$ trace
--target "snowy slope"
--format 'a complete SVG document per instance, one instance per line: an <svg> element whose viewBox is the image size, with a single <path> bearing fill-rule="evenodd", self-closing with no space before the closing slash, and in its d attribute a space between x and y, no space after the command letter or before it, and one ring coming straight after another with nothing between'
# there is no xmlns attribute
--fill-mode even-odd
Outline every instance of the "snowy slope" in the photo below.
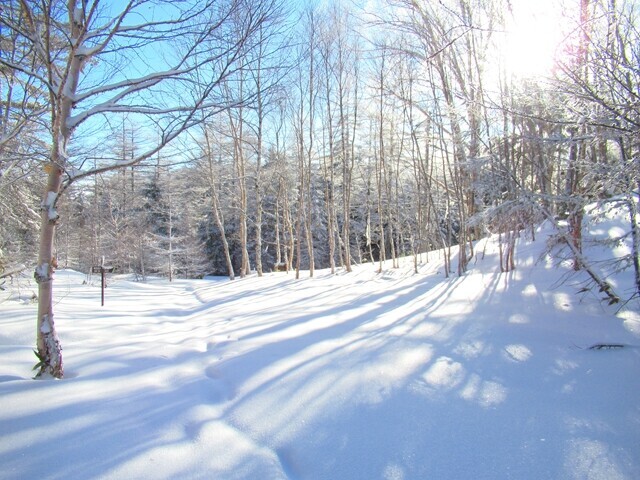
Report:
<svg viewBox="0 0 640 480"><path fill-rule="evenodd" d="M134 282L120 276L111 280L103 308L98 284L82 284L86 276L70 271L57 272L56 320L65 354L66 379L61 381L30 381L36 307L27 301L34 286L22 286L0 296L0 479L87 479L471 479L640 479L640 318L636 302L622 312L602 304L594 294L577 294L581 277L567 277L569 265L558 265L541 255L548 232L541 231L536 242L520 239L516 252L517 268L514 272L499 274L495 243L481 241L467 276L444 279L437 252L423 258L420 274L413 274L411 262L379 274L372 265L357 266L351 274L320 271L315 278L295 280L292 274L278 273L232 281L222 279ZM615 232L617 222L593 224L592 236ZM632 274L628 271L612 280L618 290L628 292ZM599 343L624 344L624 349L588 349Z"/></svg>

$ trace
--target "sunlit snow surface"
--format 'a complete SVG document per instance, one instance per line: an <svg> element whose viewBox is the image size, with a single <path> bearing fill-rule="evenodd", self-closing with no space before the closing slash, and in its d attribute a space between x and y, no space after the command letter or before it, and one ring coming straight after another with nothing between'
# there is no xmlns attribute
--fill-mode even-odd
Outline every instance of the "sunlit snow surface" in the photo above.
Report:
<svg viewBox="0 0 640 480"><path fill-rule="evenodd" d="M509 479L640 479L640 319L637 302L620 312L599 302L596 293L577 294L585 277L566 277L570 266L556 267L541 254L549 232L539 231L535 242L521 238L516 249L517 269L500 274L495 243L480 241L466 276L445 278L437 252L423 257L419 273L414 275L410 258L398 269L357 266L352 273L320 271L312 278L276 273L230 281L222 279L135 282L124 276L110 278L104 307L100 307L99 279L64 270L56 272L56 323L64 351L66 378L61 381L31 381L36 308L29 300L35 285L16 282L0 296L0 479ZM632 270L615 277L616 288L627 295L632 285ZM620 343L625 348L590 350L591 344ZM605 231L619 231L609 224L593 227Z"/></svg>

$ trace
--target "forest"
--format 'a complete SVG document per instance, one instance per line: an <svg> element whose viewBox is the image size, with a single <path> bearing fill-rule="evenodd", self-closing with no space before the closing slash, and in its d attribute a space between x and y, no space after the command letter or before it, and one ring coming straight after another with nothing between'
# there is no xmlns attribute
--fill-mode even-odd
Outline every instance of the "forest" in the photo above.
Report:
<svg viewBox="0 0 640 480"><path fill-rule="evenodd" d="M273 271L291 271L297 278L323 268L349 272L354 264L413 257L416 270L424 252L444 248L446 275L463 275L475 254L474 242L488 235L500 235L500 270L513 269L516 238L532 234L541 221L551 222L557 234L552 240L567 245L574 269L586 271L607 302L616 303L640 294L640 236L636 204L640 179L640 6L636 0L566 0L533 6L511 0L385 0L302 4L280 0L210 0L205 2L149 0L112 1L7 0L0 10L0 280L24 268L34 268L39 287L38 348L44 371L61 377L54 364L59 346L53 325L52 278L56 268L70 268L89 274L93 267L107 265L122 273L190 278L221 274L233 278ZM614 267L634 269L637 290L621 294L592 268L592 261L581 253L585 206L594 203L627 210L631 227L618 238L632 237L634 249Z"/></svg>

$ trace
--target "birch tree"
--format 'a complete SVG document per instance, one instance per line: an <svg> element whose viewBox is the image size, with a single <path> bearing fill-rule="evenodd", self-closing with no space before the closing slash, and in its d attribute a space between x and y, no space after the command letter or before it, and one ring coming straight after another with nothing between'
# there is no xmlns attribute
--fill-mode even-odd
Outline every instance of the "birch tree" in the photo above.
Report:
<svg viewBox="0 0 640 480"><path fill-rule="evenodd" d="M325 103L323 111L323 129L322 140L323 160L322 165L325 189L324 190L327 223L328 255L331 273L335 274L336 264L335 260L336 246L336 235L337 231L336 222L335 183L335 136L334 119L335 115L333 99L334 81L333 64L332 60L334 36L330 23L326 19L321 24L321 37L319 41L319 50L320 60L319 69L321 77L321 88Z"/></svg>
<svg viewBox="0 0 640 480"><path fill-rule="evenodd" d="M249 70L250 83L255 95L252 111L248 125L252 132L254 139L250 146L254 158L253 181L255 201L255 266L258 277L263 275L263 256L264 250L263 232L264 198L267 185L263 176L266 148L273 140L274 129L272 126L277 120L277 101L283 75L293 62L284 56L290 51L289 45L290 41L286 19L288 12L281 0L272 1L272 13L268 22L261 25L255 40L256 44L250 59Z"/></svg>
<svg viewBox="0 0 640 480"><path fill-rule="evenodd" d="M211 211L216 225L220 233L224 256L229 279L234 280L235 274L231 258L230 249L225 230L224 214L221 203L218 184L219 180L217 177L219 174L215 168L214 135L211 128L204 124L202 126L204 141L202 147L202 154L204 161L202 168L206 173L205 177L208 185Z"/></svg>
<svg viewBox="0 0 640 480"><path fill-rule="evenodd" d="M241 102L239 98L226 99L217 94L221 83L234 69L248 39L252 37L269 13L257 0L213 1L189 3L165 1L130 0L119 6L98 0L78 1L42 0L9 0L0 11L0 27L28 46L29 56L21 58L0 57L1 67L31 81L47 93L48 126L50 133L49 157L45 167L47 183L42 199L39 255L35 275L38 286L37 338L38 376L62 377L64 372L60 343L54 324L53 299L53 277L55 266L54 239L59 216L57 207L61 194L75 181L100 172L135 164L155 154L187 129L201 121L197 111L206 106L211 115ZM125 162L106 159L96 167L77 162L70 153L73 143L82 139L82 132L103 122L106 127L111 115L129 111L148 127L159 133L159 140ZM185 91L188 74L196 69L208 71L208 81L197 98L179 94ZM140 52L153 57L153 61L139 62ZM181 49L169 50L171 43L178 41ZM241 22L229 22L231 17L242 18ZM166 53L158 56L160 48Z"/></svg>
<svg viewBox="0 0 640 480"><path fill-rule="evenodd" d="M342 229L340 238L343 266L348 273L352 270L351 243L351 209L353 178L355 163L355 137L357 126L358 109L359 57L357 41L352 35L354 20L351 14L343 8L337 7L331 13L331 21L336 27L334 46L336 50L333 72L335 77L338 131L338 157L341 163L342 183L341 195L342 205Z"/></svg>

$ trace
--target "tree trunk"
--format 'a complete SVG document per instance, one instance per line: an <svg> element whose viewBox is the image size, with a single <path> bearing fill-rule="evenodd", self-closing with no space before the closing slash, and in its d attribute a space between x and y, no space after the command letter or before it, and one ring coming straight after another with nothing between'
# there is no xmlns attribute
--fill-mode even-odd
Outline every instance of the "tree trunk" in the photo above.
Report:
<svg viewBox="0 0 640 480"><path fill-rule="evenodd" d="M640 295L640 230L638 224L638 210L635 198L633 192L628 192L626 196L626 201L629 211L632 241L632 252L631 252L634 269L634 276L636 295Z"/></svg>
<svg viewBox="0 0 640 480"><path fill-rule="evenodd" d="M346 123L347 121L345 101L345 97L346 93L342 81L343 71L340 72L341 77L339 99L340 122L341 130L341 141L343 184L342 189L343 211L342 239L344 267L348 273L352 271L351 262L350 239L350 215L351 175L352 169L349 154Z"/></svg>
<svg viewBox="0 0 640 480"><path fill-rule="evenodd" d="M579 147L574 140L570 146L569 162L566 177L565 195L567 202L569 235L571 235L573 244L579 253L582 253L582 220L583 218L582 201L575 202L571 201L577 197L580 181L579 154ZM574 257L573 267L576 271L582 268L578 255Z"/></svg>
<svg viewBox="0 0 640 480"><path fill-rule="evenodd" d="M287 272L293 269L295 242L293 222L291 216L291 208L287 192L285 189L284 194L284 225L288 238L288 242L285 246L285 260Z"/></svg>
<svg viewBox="0 0 640 480"><path fill-rule="evenodd" d="M281 268L282 262L282 255L281 250L282 250L280 238L280 218L279 193L276 198L274 215L275 223L274 227L275 231L274 235L275 239L275 245L276 255L275 262L276 270Z"/></svg>
<svg viewBox="0 0 640 480"><path fill-rule="evenodd" d="M173 241L173 209L171 187L171 174L169 171L168 175L169 179L168 206L169 209L168 224L168 274L169 282L172 282L173 278L174 264L173 254L174 256Z"/></svg>
<svg viewBox="0 0 640 480"><path fill-rule="evenodd" d="M53 247L58 216L55 208L62 181L62 170L59 165L58 154L58 145L54 144L51 163L47 164L48 180L42 203L39 257L34 277L38 285L38 309L36 341L39 362L36 366L39 370L35 377L47 377L62 378L64 373L61 346L55 328L53 310L53 276L57 262L53 253Z"/></svg>
<svg viewBox="0 0 640 480"><path fill-rule="evenodd" d="M213 156L211 140L206 125L204 125L203 128L207 151L206 154L208 165L209 186L211 189L211 208L216 225L220 233L229 279L234 281L235 275L231 258L229 246L225 231L223 215L221 211L213 165Z"/></svg>
<svg viewBox="0 0 640 480"><path fill-rule="evenodd" d="M255 251L255 257L256 271L258 276L263 276L262 251L262 230L263 204L261 172L262 171L263 137L264 107L264 95L262 89L262 60L263 56L262 47L262 27L260 27L260 36L261 44L255 75L256 92L257 96L257 119L258 123L257 130L256 161L255 191L256 201L255 240L256 238Z"/></svg>
<svg viewBox="0 0 640 480"><path fill-rule="evenodd" d="M326 122L328 146L328 152L325 151L324 160L325 194L325 198L327 221L327 233L329 252L329 259L331 274L335 274L335 234L336 230L335 223L335 196L334 187L335 183L334 172L334 143L333 116L331 94L331 83L330 79L331 71L329 61L329 52L328 47L326 47L324 59L324 74L326 105Z"/></svg>
<svg viewBox="0 0 640 480"><path fill-rule="evenodd" d="M73 108L72 98L76 93L80 75L85 57L73 52L68 63L65 77L59 85L57 91L50 90L52 143L50 162L46 167L48 175L47 185L42 203L40 241L38 263L34 276L39 286L36 343L39 362L36 366L39 370L35 377L50 376L61 379L64 374L61 346L55 328L53 310L53 274L57 263L53 251L58 216L56 206L62 185L63 166L65 166L67 145L72 133L67 124ZM71 24L71 41L77 43L85 30L81 19L75 17ZM28 12L28 21L33 24L29 26L33 32L39 31L40 27L35 25L36 20L32 12ZM75 11L75 1L69 1L68 7L70 13ZM53 79L55 73L53 64L49 63L47 67ZM52 21L49 17L45 21Z"/></svg>
<svg viewBox="0 0 640 480"><path fill-rule="evenodd" d="M313 239L313 207L312 162L313 158L314 136L315 99L316 95L315 80L315 71L316 27L314 18L311 16L310 35L308 94L309 109L308 120L308 144L301 147L305 154L307 174L306 191L302 194L307 196L306 207L306 212L304 216L307 248L309 259L309 273L310 277L314 277L315 267L315 259ZM300 140L304 142L302 135Z"/></svg>
<svg viewBox="0 0 640 480"><path fill-rule="evenodd" d="M244 109L242 105L238 107L238 116L235 120L231 110L229 110L229 123L233 138L233 147L235 168L237 177L238 187L239 232L241 253L240 277L243 278L250 273L250 266L248 250L247 209L248 205L246 177L245 141L244 130ZM245 73L242 71L238 71L240 96L242 97L244 91Z"/></svg>

